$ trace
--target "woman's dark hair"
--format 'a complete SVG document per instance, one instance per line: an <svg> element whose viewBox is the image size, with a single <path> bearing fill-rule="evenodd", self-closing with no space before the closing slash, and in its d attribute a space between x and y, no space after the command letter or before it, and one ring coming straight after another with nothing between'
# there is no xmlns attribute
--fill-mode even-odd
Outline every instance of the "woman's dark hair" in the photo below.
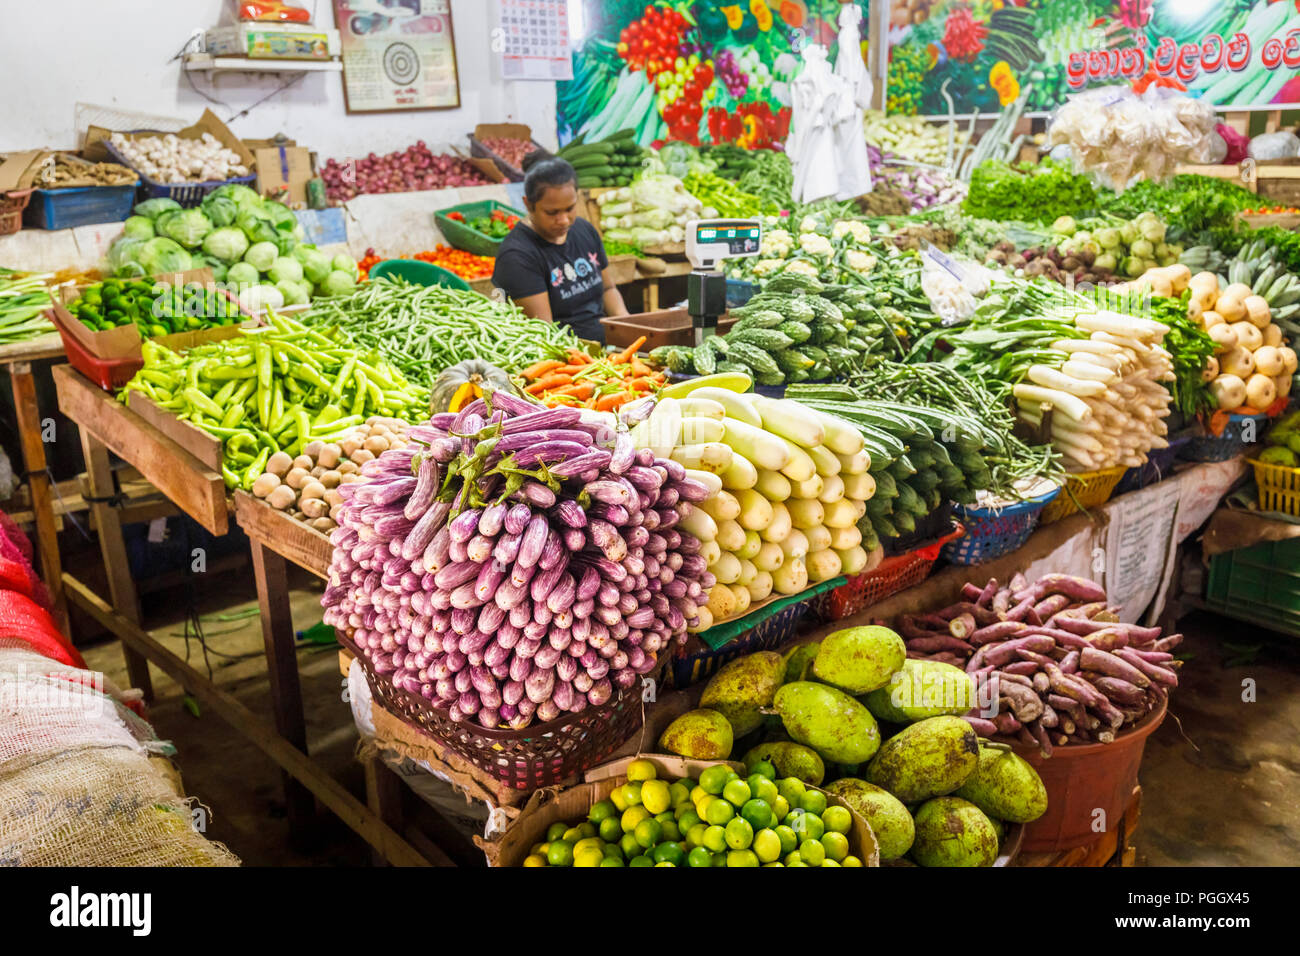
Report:
<svg viewBox="0 0 1300 956"><path fill-rule="evenodd" d="M552 156L543 159L539 159L530 164L525 160L526 173L524 181L524 196L531 204L541 199L547 189L553 187L560 187L577 182L577 174L573 166L566 160Z"/></svg>

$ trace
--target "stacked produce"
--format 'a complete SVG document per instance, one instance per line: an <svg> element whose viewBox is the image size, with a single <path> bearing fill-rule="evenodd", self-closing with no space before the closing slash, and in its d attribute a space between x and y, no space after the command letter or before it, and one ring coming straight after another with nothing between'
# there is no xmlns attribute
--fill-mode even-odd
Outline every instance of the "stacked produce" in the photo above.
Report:
<svg viewBox="0 0 1300 956"><path fill-rule="evenodd" d="M635 355L646 340L644 335L620 352L597 358L577 348L570 348L564 359L548 359L534 364L520 373L526 392L548 406L584 407L607 412L661 388L666 383L663 373L648 366Z"/></svg>
<svg viewBox="0 0 1300 956"><path fill-rule="evenodd" d="M328 199L334 203L341 203L361 195L463 187L490 184L489 180L467 160L458 156L433 153L423 141L417 141L413 146L381 156L372 152L362 159L327 160L320 172Z"/></svg>
<svg viewBox="0 0 1300 956"><path fill-rule="evenodd" d="M651 866L730 867L863 867L863 859L849 852L853 813L842 804L829 805L826 795L792 776L780 780L771 764L757 764L746 779L724 763L709 766L696 778L660 779L653 761L638 758L627 767L628 780L590 808L585 820L553 823L547 830L546 840L532 847L523 867L646 867Z"/></svg>
<svg viewBox="0 0 1300 956"><path fill-rule="evenodd" d="M1199 415L1213 411L1215 404L1205 373L1214 359L1217 346L1200 321L1191 317L1186 295L1180 294L1177 298L1172 295L1152 295L1150 299L1150 317L1170 327L1162 344L1171 354L1175 379L1168 384L1176 408L1187 422ZM1171 283L1171 288L1178 288L1185 280L1184 276L1174 271L1182 267L1175 266L1162 270L1157 270L1176 280Z"/></svg>
<svg viewBox="0 0 1300 956"><path fill-rule="evenodd" d="M1121 623L1117 616L1118 608L1108 607L1104 589L1093 581L1061 574L1047 574L1031 585L1019 573L1004 587L995 578L982 587L966 583L961 602L929 615L901 617L898 628L906 639L909 658L962 668L976 683L978 701L999 705L993 710L976 706L963 716L982 737L1001 737L1039 748L1044 756L1051 756L1054 746L1089 743L1112 743L1118 734L1157 707L1176 683L1181 663L1170 653L1183 639L1178 633L1162 638L1160 628Z"/></svg>
<svg viewBox="0 0 1300 956"><path fill-rule="evenodd" d="M121 133L114 133L108 138L112 147L136 169L154 182L166 184L197 183L208 183L246 176L249 171L238 154L225 146L212 134L206 132L199 138L191 139L179 137L174 134L138 136L129 138Z"/></svg>
<svg viewBox="0 0 1300 956"><path fill-rule="evenodd" d="M267 457L264 473L253 481L250 491L278 510L284 511L318 531L328 533L336 527L343 501L341 486L364 480L361 467L389 449L405 447L408 423L398 419L373 416L363 424L345 432L337 441L312 440L303 445L297 458L282 450Z"/></svg>
<svg viewBox="0 0 1300 956"><path fill-rule="evenodd" d="M93 331L101 331L128 325L136 325L142 339L182 332L238 324L246 318L237 304L222 291L196 283L179 286L150 280L111 278L82 287L77 298L67 304L67 311Z"/></svg>
<svg viewBox="0 0 1300 956"><path fill-rule="evenodd" d="M1238 283L1250 286L1253 293L1264 298L1269 306L1272 321L1292 340L1300 339L1300 277L1295 274L1295 265L1288 262L1284 248L1274 242L1274 236L1260 235L1239 248L1234 256L1229 258L1205 245L1190 247L1180 257L1179 262L1197 273L1205 271L1218 274L1221 288ZM1283 237L1292 235L1283 231Z"/></svg>
<svg viewBox="0 0 1300 956"><path fill-rule="evenodd" d="M361 350L374 350L413 382L432 387L439 373L465 360L483 361L507 372L518 372L545 358L562 358L579 343L570 331L557 324L536 321L508 302L498 302L471 291L455 290L440 286L420 286L387 277L370 280L347 295L318 301L297 319L312 329L336 331Z"/></svg>
<svg viewBox="0 0 1300 956"><path fill-rule="evenodd" d="M467 280L472 280L491 277L495 266L495 258L490 256L481 256L440 244L433 249L402 256L379 256L372 248L368 248L363 259L357 262L358 281L365 281L368 277L369 270L379 263L391 258L411 259L436 265L453 273Z"/></svg>
<svg viewBox="0 0 1300 956"><path fill-rule="evenodd" d="M38 177L39 188L46 189L130 185L138 183L140 177L130 169L116 163L92 163L61 153L54 153L51 161L42 164Z"/></svg>
<svg viewBox="0 0 1300 956"><path fill-rule="evenodd" d="M857 524L874 489L861 437L846 422L795 403L706 385L677 393L683 398L661 397L649 419L633 432L633 439L669 454L707 484L712 494L680 526L703 543L700 552L716 580L694 630L700 631L744 613L773 595L796 595L812 584L865 570L872 559L862 547Z"/></svg>
<svg viewBox="0 0 1300 956"><path fill-rule="evenodd" d="M484 137L478 141L483 146L495 154L516 170L522 169L525 158L538 148L532 141L509 137Z"/></svg>
<svg viewBox="0 0 1300 956"><path fill-rule="evenodd" d="M955 150L960 153L969 141L969 133L959 130L954 123L942 126L928 122L918 116L890 115L874 109L864 113L864 131L867 142L880 150L908 160L936 165L945 165Z"/></svg>
<svg viewBox="0 0 1300 956"><path fill-rule="evenodd" d="M686 223L701 217L702 207L701 202L689 193L680 179L667 173L645 174L634 185L602 193L595 198L600 210L602 235L612 240L629 244L643 250L684 241Z"/></svg>
<svg viewBox="0 0 1300 956"><path fill-rule="evenodd" d="M745 149L733 144L725 143L702 148L701 153L705 161L715 166L714 171L721 177L734 183L742 192L758 197L765 205L783 209L790 208L793 185L793 168L789 157L783 152L773 149L754 148Z"/></svg>
<svg viewBox="0 0 1300 956"><path fill-rule="evenodd" d="M580 135L558 151L558 156L573 165L578 175L578 186L582 189L626 186L631 183L642 168L647 151L637 143L634 130L621 130L602 140L590 141Z"/></svg>
<svg viewBox="0 0 1300 956"><path fill-rule="evenodd" d="M267 328L244 330L240 337L200 346L179 354L148 340L143 345L144 366L120 393L123 401L135 391L222 442L222 473L228 487L248 490L263 473L272 454L282 451L295 458L310 442L337 443L345 434L372 416L418 419L429 404L426 391L408 383L401 373L384 361L356 353L324 334L269 312Z"/></svg>
<svg viewBox="0 0 1300 956"><path fill-rule="evenodd" d="M1237 215L1254 207L1259 203L1259 195L1229 179L1193 174L1178 174L1163 184L1142 179L1118 194L1104 189L1097 192L1097 207L1104 213L1130 219L1150 211L1168 225L1170 236L1180 242L1192 240L1206 233L1231 233L1237 226Z"/></svg>
<svg viewBox="0 0 1300 956"><path fill-rule="evenodd" d="M521 217L508 213L505 209L498 208L493 210L489 216L481 216L467 221L464 214L458 211L453 211L447 214L448 219L465 225L484 236L495 239L502 239L521 221Z"/></svg>
<svg viewBox="0 0 1300 956"><path fill-rule="evenodd" d="M868 157L874 188L890 188L900 192L911 202L911 211L920 211L932 207L957 202L965 196L965 189L962 184L953 180L942 169L900 162L873 146L868 146Z"/></svg>
<svg viewBox="0 0 1300 956"><path fill-rule="evenodd" d="M731 278L745 278L765 286L770 278L787 273L833 284L866 285L868 276L872 274L879 256L885 247L873 239L870 227L865 223L851 218L812 213L789 221L769 218L759 256L740 260L727 269ZM798 222L798 231L792 233L789 228L792 222Z"/></svg>
<svg viewBox="0 0 1300 956"><path fill-rule="evenodd" d="M693 170L685 178L683 183L687 191L703 204L701 218L738 218L751 219L778 212L779 208L754 195L745 192L735 184L713 173Z"/></svg>
<svg viewBox="0 0 1300 956"><path fill-rule="evenodd" d="M709 492L678 463L635 448L626 429L613 430L605 416L575 409L547 409L498 390L454 413L441 414L409 434L427 450L391 449L363 468L370 481L345 486L324 605L326 622L345 631L378 672L455 720L517 730L602 704L649 672L697 618L697 604L712 581L696 538L676 527Z"/></svg>
<svg viewBox="0 0 1300 956"><path fill-rule="evenodd" d="M1165 243L1166 226L1153 213L1147 212L1128 222L1114 219L1075 219L1070 216L1059 217L1052 225L1051 238L1056 242L1041 247L1035 246L1016 253L1013 243L1001 241L988 253L987 261L1022 270L1025 276L1043 276L1062 283L1107 283L1121 276L1138 277L1148 270L1173 265L1183 252L1182 247Z"/></svg>
<svg viewBox="0 0 1300 956"><path fill-rule="evenodd" d="M963 212L970 217L997 220L1015 220L1031 222L1050 222L1063 215L1080 216L1095 206L1095 192L1087 177L1073 174L1065 166L1046 159L1036 165L1023 163L1013 166L997 160L987 160L976 167L971 176L968 194L962 205Z"/></svg>
<svg viewBox="0 0 1300 956"><path fill-rule="evenodd" d="M777 775L795 778L838 797L868 822L876 838L882 862L906 857L922 866L990 866L996 859L1006 823L1030 822L1046 812L1047 794L1034 769L1005 745L981 742L970 724L961 717L977 702L975 683L962 669L945 663L910 659L902 637L885 626L864 626L835 631L821 641L795 646L784 654L758 652L725 665L706 685L698 709L678 717L660 736L660 749L698 759L726 759L741 739L754 741L742 758L752 774L770 764ZM883 732L878 720L897 730Z"/></svg>
<svg viewBox="0 0 1300 956"><path fill-rule="evenodd" d="M1292 411L1280 418L1269 430L1264 438L1265 448L1258 456L1258 460L1266 464L1293 468L1300 467L1300 415L1300 411Z"/></svg>
<svg viewBox="0 0 1300 956"><path fill-rule="evenodd" d="M44 315L51 305L51 298L45 284L50 275L24 273L0 267L0 344L11 344L54 332L54 327Z"/></svg>

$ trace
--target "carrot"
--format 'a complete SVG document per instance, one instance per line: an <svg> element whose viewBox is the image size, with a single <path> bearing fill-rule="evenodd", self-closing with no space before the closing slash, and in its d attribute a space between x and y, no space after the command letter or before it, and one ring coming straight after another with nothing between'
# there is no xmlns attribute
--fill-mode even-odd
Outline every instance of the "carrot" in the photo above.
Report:
<svg viewBox="0 0 1300 956"><path fill-rule="evenodd" d="M534 380L539 379L549 372L562 367L566 363L555 360L544 360L533 365L526 369L521 373L522 377L528 380Z"/></svg>
<svg viewBox="0 0 1300 956"><path fill-rule="evenodd" d="M593 360L592 357L586 353L576 348L570 348L567 352L567 357L569 364L580 365L590 364Z"/></svg>
<svg viewBox="0 0 1300 956"><path fill-rule="evenodd" d="M545 376L527 387L525 390L528 394L537 395L550 389L572 384L572 376L565 374L553 374Z"/></svg>
<svg viewBox="0 0 1300 956"><path fill-rule="evenodd" d="M588 398L594 393L594 386L589 383L575 383L575 384L564 386L553 390L548 393L547 397L562 396L575 398L580 400Z"/></svg>
<svg viewBox="0 0 1300 956"><path fill-rule="evenodd" d="M570 363L566 365L561 366L553 370L551 374L555 374L575 376L586 371L590 366Z"/></svg>
<svg viewBox="0 0 1300 956"><path fill-rule="evenodd" d="M604 396L596 402L596 410L601 411L611 411L616 409L630 400L635 396L628 392L616 392Z"/></svg>
<svg viewBox="0 0 1300 956"><path fill-rule="evenodd" d="M648 391L654 388L655 383L650 379L642 377L643 378L634 378L627 382L627 387L636 391Z"/></svg>
<svg viewBox="0 0 1300 956"><path fill-rule="evenodd" d="M642 335L636 340L625 350L610 357L610 361L614 364L625 364L631 361L637 351L647 340L647 336Z"/></svg>
<svg viewBox="0 0 1300 956"><path fill-rule="evenodd" d="M651 376L652 371L645 363L634 357L631 362L631 375L641 377Z"/></svg>

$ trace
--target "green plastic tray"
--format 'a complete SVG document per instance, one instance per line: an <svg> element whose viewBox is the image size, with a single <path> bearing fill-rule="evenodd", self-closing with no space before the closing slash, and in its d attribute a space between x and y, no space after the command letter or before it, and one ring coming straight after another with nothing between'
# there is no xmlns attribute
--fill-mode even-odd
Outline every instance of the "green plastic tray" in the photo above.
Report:
<svg viewBox="0 0 1300 956"><path fill-rule="evenodd" d="M382 261L369 270L369 278L378 278L382 277L399 278L411 283L428 286L437 285L459 290L468 291L472 288L465 280L451 272L436 265L419 260L392 259Z"/></svg>
<svg viewBox="0 0 1300 956"><path fill-rule="evenodd" d="M452 206L435 213L435 223L449 243L455 248L478 255L495 257L502 240L494 239L471 228L466 224L448 218L449 213L460 212L467 221L489 216L498 209L522 219L526 218L526 214L494 199Z"/></svg>
<svg viewBox="0 0 1300 956"><path fill-rule="evenodd" d="M1300 539L1292 539L1261 544L1215 555L1211 559L1205 602L1209 607L1231 618L1248 621L1294 636L1300 636Z"/></svg>

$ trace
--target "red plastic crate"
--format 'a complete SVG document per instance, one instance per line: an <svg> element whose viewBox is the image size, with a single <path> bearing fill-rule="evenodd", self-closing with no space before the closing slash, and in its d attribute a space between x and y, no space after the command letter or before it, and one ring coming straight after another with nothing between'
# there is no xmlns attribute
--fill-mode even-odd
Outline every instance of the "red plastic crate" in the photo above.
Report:
<svg viewBox="0 0 1300 956"><path fill-rule="evenodd" d="M118 358L98 358L87 352L76 338L67 331L52 308L49 312L50 319L59 330L69 363L79 372L105 390L115 390L124 387L144 364L142 357Z"/></svg>
<svg viewBox="0 0 1300 956"><path fill-rule="evenodd" d="M887 558L875 569L849 578L848 582L819 597L815 607L824 620L836 620L854 615L896 593L920 583L928 577L944 545L961 537L966 531L960 523L954 522L952 531L926 545L901 555Z"/></svg>

